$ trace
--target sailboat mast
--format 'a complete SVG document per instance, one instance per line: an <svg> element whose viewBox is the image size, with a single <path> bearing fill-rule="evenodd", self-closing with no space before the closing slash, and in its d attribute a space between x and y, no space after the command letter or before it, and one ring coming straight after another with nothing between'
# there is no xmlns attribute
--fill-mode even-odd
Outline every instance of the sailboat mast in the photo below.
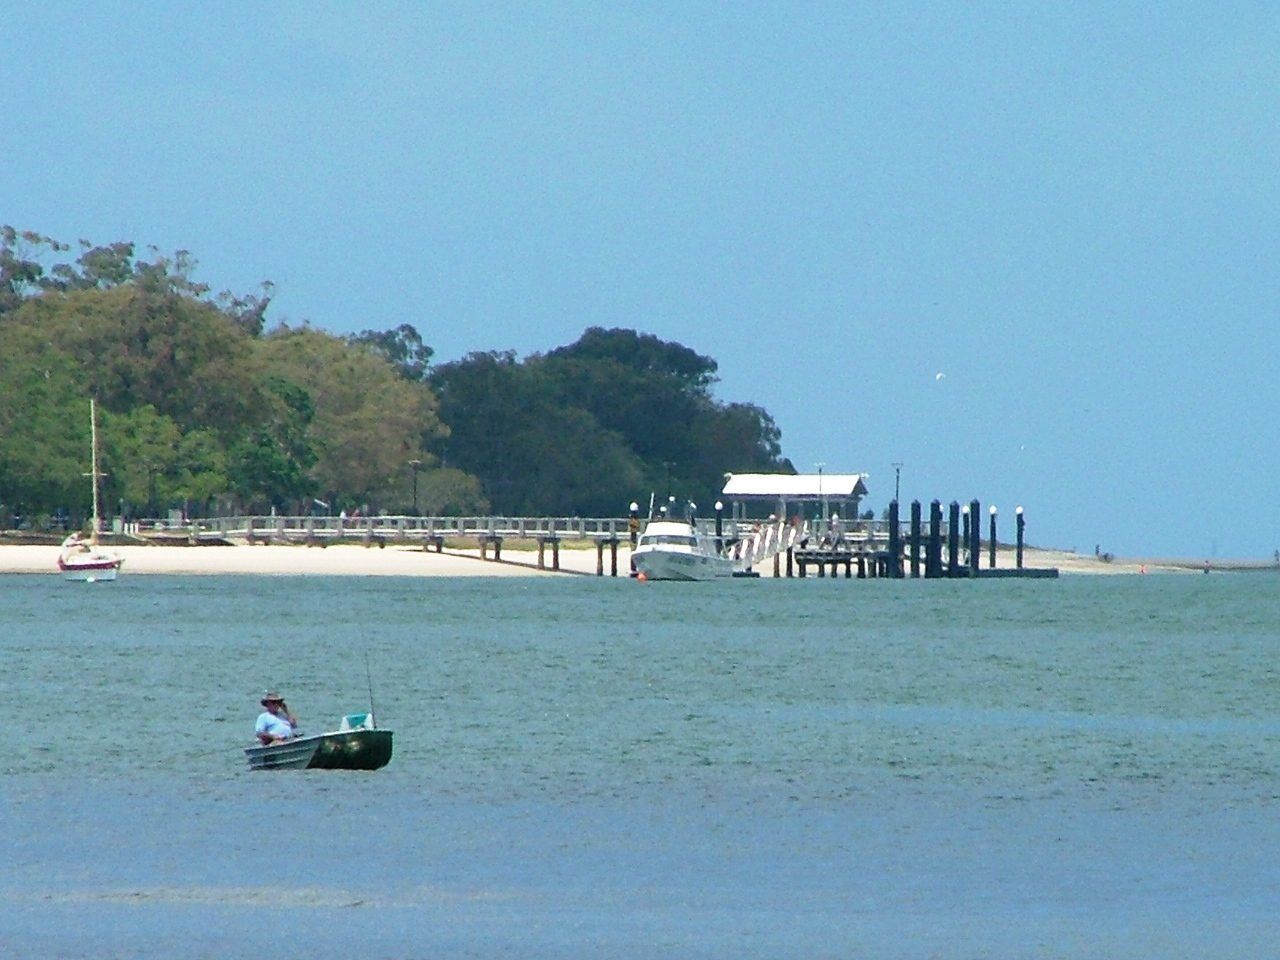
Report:
<svg viewBox="0 0 1280 960"><path fill-rule="evenodd" d="M96 423L96 409L95 400L91 396L90 401L91 423L91 466L92 488L92 524L91 539L95 544L98 539L100 523L99 512L99 504L98 441Z"/></svg>

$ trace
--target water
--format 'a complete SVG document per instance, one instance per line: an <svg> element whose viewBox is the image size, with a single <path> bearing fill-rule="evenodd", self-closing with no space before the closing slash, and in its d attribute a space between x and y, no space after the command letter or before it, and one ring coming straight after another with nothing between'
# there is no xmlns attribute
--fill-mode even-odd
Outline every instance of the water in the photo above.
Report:
<svg viewBox="0 0 1280 960"><path fill-rule="evenodd" d="M114 584L66 584L53 577L4 577L0 641L10 733L0 765L0 957L225 957L270 944L294 957L1250 957L1271 955L1280 939L1277 803L1280 798L1280 598L1271 575L1129 577L971 583L814 580L679 585L604 579L387 580L126 576ZM248 772L242 757L263 688L279 686L311 732L367 705L370 673L379 723L396 731L395 759L380 772Z"/></svg>

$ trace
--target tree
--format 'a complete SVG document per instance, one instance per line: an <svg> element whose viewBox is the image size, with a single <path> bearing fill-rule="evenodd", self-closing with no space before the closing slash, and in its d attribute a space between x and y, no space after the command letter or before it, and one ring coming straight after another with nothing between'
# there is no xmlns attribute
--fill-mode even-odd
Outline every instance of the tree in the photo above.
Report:
<svg viewBox="0 0 1280 960"><path fill-rule="evenodd" d="M421 512L429 516L473 515L488 512L491 503L484 496L480 480L476 476L454 468L439 468L423 471L418 477L418 505Z"/></svg>
<svg viewBox="0 0 1280 960"><path fill-rule="evenodd" d="M711 358L701 355L681 344L664 341L652 334L641 334L632 329L589 327L575 343L551 351L547 356L590 361L608 361L648 378L671 377L679 381L685 390L708 397L711 386L716 382L717 363Z"/></svg>
<svg viewBox="0 0 1280 960"><path fill-rule="evenodd" d="M28 513L51 512L63 508L87 513L92 490L86 477L90 460L89 406L76 363L37 331L23 326L0 324L0 499L9 509L22 504Z"/></svg>
<svg viewBox="0 0 1280 960"><path fill-rule="evenodd" d="M563 404L547 380L536 369L517 363L512 353L472 353L464 359L436 368L430 381L439 396L441 413L453 432L443 450L446 462L478 475L494 510L504 513L615 514L641 481L641 464L619 435L603 428L588 411Z"/></svg>
<svg viewBox="0 0 1280 960"><path fill-rule="evenodd" d="M421 381L425 379L434 350L424 344L420 334L412 325L405 323L392 330L382 331L365 330L347 338L349 343L365 348L393 366L401 376L410 381Z"/></svg>
<svg viewBox="0 0 1280 960"><path fill-rule="evenodd" d="M283 326L258 340L258 356L269 368L294 385L305 384L315 411L307 433L317 456L309 475L331 502L361 506L396 499L403 488L405 466L411 459L424 457L423 436L434 441L448 433L437 414L435 398L425 384L406 380L385 360L338 337L307 328L291 329Z"/></svg>

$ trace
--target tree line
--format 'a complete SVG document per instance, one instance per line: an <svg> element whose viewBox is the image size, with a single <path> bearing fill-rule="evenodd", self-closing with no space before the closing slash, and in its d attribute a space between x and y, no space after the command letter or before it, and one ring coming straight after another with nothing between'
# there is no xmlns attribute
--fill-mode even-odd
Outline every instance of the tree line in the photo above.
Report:
<svg viewBox="0 0 1280 960"><path fill-rule="evenodd" d="M512 352L480 352L440 365L414 325L341 336L309 326L265 323L273 289L268 282L250 296L214 291L194 279L196 263L188 252L140 254L132 242L71 245L5 225L0 233L0 526L15 514L39 522L59 515L79 524L90 502L88 397L97 399L104 513L156 517L178 508L191 515L354 510L423 514L619 515L631 499L668 491L711 503L726 471L794 471L781 453L779 429L762 407L715 400L716 361L680 344L628 329L588 328L576 342L519 360Z"/></svg>

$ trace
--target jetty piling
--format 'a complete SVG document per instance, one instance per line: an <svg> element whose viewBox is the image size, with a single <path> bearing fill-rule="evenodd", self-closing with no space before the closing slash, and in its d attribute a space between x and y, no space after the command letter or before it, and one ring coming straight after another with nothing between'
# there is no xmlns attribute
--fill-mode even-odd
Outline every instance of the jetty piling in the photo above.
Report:
<svg viewBox="0 0 1280 960"><path fill-rule="evenodd" d="M922 525L922 512L920 500L914 500L911 505L911 527L910 531L911 549L911 577L915 579L921 577L921 551Z"/></svg>
<svg viewBox="0 0 1280 960"><path fill-rule="evenodd" d="M979 520L981 507L978 498L973 498L968 507L968 513L970 520L966 532L968 536L966 547L969 565L968 569L970 576L978 576L981 544Z"/></svg>
<svg viewBox="0 0 1280 960"><path fill-rule="evenodd" d="M1017 506L1015 511L1016 523L1016 569L1022 570L1024 566L1023 560L1024 544L1025 520L1022 506Z"/></svg>
<svg viewBox="0 0 1280 960"><path fill-rule="evenodd" d="M949 505L947 536L948 555L947 576L953 578L959 576L960 539L958 535L960 531L960 504L954 500Z"/></svg>

